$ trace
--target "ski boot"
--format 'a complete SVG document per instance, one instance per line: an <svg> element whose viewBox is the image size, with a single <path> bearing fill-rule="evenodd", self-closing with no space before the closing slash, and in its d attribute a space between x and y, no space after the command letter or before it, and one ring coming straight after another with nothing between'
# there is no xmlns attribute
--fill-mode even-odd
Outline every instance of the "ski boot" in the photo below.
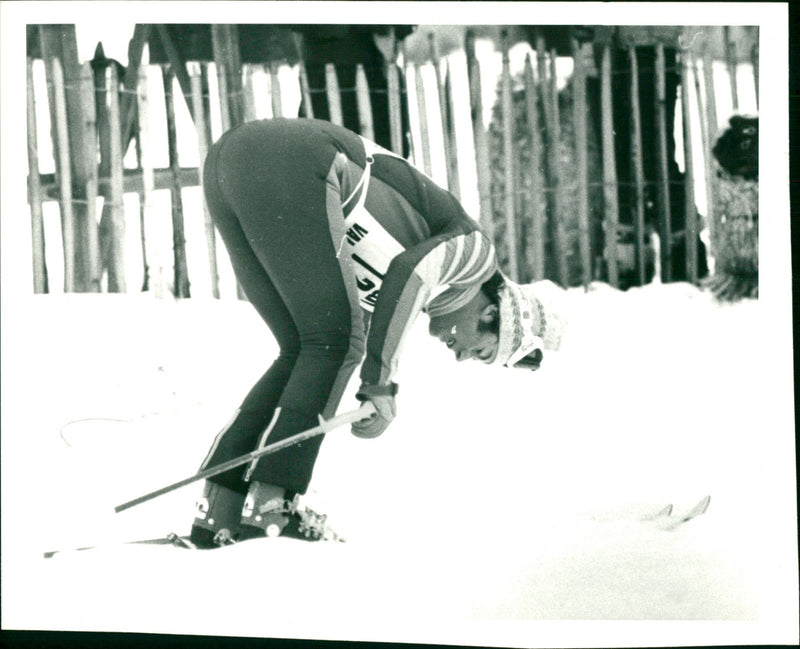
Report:
<svg viewBox="0 0 800 649"><path fill-rule="evenodd" d="M299 495L295 495L291 500L287 499L283 488L258 482L252 482L242 511L240 540L261 537L275 538L279 536L310 541L329 540L344 541L326 525L326 516L320 515L306 507L301 507L299 503Z"/></svg>
<svg viewBox="0 0 800 649"><path fill-rule="evenodd" d="M196 504L196 510L189 540L197 549L213 549L236 542L240 532L240 516L246 495L213 482L206 481L203 494Z"/></svg>

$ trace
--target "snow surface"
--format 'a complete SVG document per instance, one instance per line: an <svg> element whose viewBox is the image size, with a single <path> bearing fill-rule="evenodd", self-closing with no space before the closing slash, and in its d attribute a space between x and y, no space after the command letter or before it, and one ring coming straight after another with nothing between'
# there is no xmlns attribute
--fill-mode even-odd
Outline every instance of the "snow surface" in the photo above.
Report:
<svg viewBox="0 0 800 649"><path fill-rule="evenodd" d="M269 332L248 304L234 301L158 300L148 295L67 295L20 298L12 322L6 317L3 353L3 619L5 628L144 632L517 646L602 646L769 642L769 623L797 620L796 500L791 405L782 378L773 369L772 327L759 300L722 305L689 284L671 284L619 292L603 285L567 293L572 322L561 352L549 354L539 372L509 371L453 361L448 350L426 334L427 317L420 318L406 345L399 373L398 417L380 439L359 441L342 428L327 435L306 503L321 512L349 542L314 544L267 538L212 552L189 552L167 547L125 546L114 542L188 531L199 483L117 515L112 506L195 473L213 438L277 351ZM670 532L645 519L671 503L679 513L710 494L708 513ZM43 559L43 551L98 543L105 547ZM355 377L339 412L355 408Z"/></svg>

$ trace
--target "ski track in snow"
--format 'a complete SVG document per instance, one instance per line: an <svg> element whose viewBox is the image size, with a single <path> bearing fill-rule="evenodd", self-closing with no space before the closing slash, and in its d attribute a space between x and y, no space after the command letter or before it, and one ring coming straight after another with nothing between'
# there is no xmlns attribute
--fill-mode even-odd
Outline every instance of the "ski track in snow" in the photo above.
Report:
<svg viewBox="0 0 800 649"><path fill-rule="evenodd" d="M547 355L540 372L517 372L452 361L449 351L427 335L423 316L408 339L399 372L398 418L380 439L359 441L342 428L327 435L306 502L323 513L348 543L306 544L283 539L255 541L213 552L189 552L166 547L124 546L115 542L188 531L199 483L117 515L112 506L194 473L212 440L277 351L267 329L245 302L157 301L149 296L75 295L30 298L25 304L25 340L15 348L15 400L5 400L3 447L27 461L4 461L4 555L16 558L4 564L4 615L19 627L402 641L460 641L466 623L477 644L497 641L483 622L542 620L755 620L758 615L761 486L784 431L764 427L759 404L766 389L757 333L763 329L757 300L725 305L689 285L675 284L619 292L604 286L590 292L569 290L570 328L561 352ZM712 495L708 512L670 532L647 520L671 503L677 516L707 494ZM42 559L42 551L99 543L104 547ZM339 410L354 409L355 376ZM500 643L532 642L503 637Z"/></svg>

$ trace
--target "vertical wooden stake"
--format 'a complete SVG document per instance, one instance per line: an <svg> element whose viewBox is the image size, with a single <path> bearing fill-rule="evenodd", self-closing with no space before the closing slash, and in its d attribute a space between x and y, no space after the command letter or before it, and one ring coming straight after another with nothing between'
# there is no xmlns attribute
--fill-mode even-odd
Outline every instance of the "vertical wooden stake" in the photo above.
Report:
<svg viewBox="0 0 800 649"><path fill-rule="evenodd" d="M84 118L84 129L81 137L84 147L83 155L93 164L86 164L87 177L86 182L86 210L83 216L85 221L81 229L82 235L85 239L85 252L83 256L85 264L86 289L90 292L101 292L102 265L97 218L98 175L97 155L98 151L95 87L93 74L89 61L82 65L80 81Z"/></svg>
<svg viewBox="0 0 800 649"><path fill-rule="evenodd" d="M668 283L672 281L672 237L670 191L666 117L666 78L664 48L663 43L656 43L656 94L655 103L657 138L658 174L658 193L659 229L661 261L661 282Z"/></svg>
<svg viewBox="0 0 800 649"><path fill-rule="evenodd" d="M123 194L124 190L123 179L123 158L121 146L121 133L118 90L119 84L115 66L109 66L106 74L110 132L110 197L112 218L111 257L109 268L109 292L126 293L125 264L125 227Z"/></svg>
<svg viewBox="0 0 800 649"><path fill-rule="evenodd" d="M703 164L706 194L706 217L711 238L713 239L714 208L713 185L711 177L712 173L711 154L712 146L709 138L706 120L707 113L702 96L701 85L697 62L693 55L688 50L689 64L693 80L698 109L698 122L700 130L700 137L703 155Z"/></svg>
<svg viewBox="0 0 800 649"><path fill-rule="evenodd" d="M557 83L556 64L557 54L555 50L551 50L549 60L548 96L551 103L551 120L548 126L549 134L549 152L554 203L554 218L551 222L553 238L553 247L556 264L558 283L565 288L569 285L569 280L566 259L564 223L564 212L562 200L562 194L563 190L559 156L559 150L561 141L560 116Z"/></svg>
<svg viewBox="0 0 800 649"><path fill-rule="evenodd" d="M574 63L573 82L573 100L575 132L576 163L577 169L579 244L581 257L582 277L583 284L587 291L592 279L592 268L590 246L588 190L588 146L585 67L583 47L574 37L571 42Z"/></svg>
<svg viewBox="0 0 800 649"><path fill-rule="evenodd" d="M257 114L255 102L255 91L253 82L254 66L250 65L244 65L243 70L242 90L243 96L243 118L246 123L257 119ZM190 71L190 86L192 89L192 93L194 93L194 88L192 85L191 77L194 71ZM192 106L195 104L194 97L191 102ZM195 118L195 126L197 126L197 118Z"/></svg>
<svg viewBox="0 0 800 649"><path fill-rule="evenodd" d="M197 70L193 70L191 76L192 102L195 108L194 112L196 117L195 122L197 134L199 157L199 174L202 192L203 182L203 173L205 161L209 145L207 134L206 113L203 103L202 90L202 80ZM216 244L216 231L203 193L204 224L207 246L207 254L211 283L212 296L216 299L220 299L219 277Z"/></svg>
<svg viewBox="0 0 800 649"><path fill-rule="evenodd" d="M163 297L163 266L157 245L150 245L153 254L148 254L148 225L154 221L152 199L154 188L154 176L151 147L150 114L147 69L143 66L140 70L137 88L137 96L140 134L141 133L140 157L139 161L142 175L142 187L141 196L142 208L140 212L142 223L142 244L145 257L145 275L143 283L143 290L152 289L155 296L159 299Z"/></svg>
<svg viewBox="0 0 800 649"><path fill-rule="evenodd" d="M416 95L420 130L422 140L421 144L423 167L425 172L428 176L432 176L432 167L430 147L430 134L427 116L426 100L423 81L421 73L422 66L416 66L414 69Z"/></svg>
<svg viewBox="0 0 800 649"><path fill-rule="evenodd" d="M29 56L26 63L27 122L28 184L28 191L31 216L33 276L33 287L35 294L48 293L42 202L44 197L39 169L38 144L33 67L33 61Z"/></svg>
<svg viewBox="0 0 800 649"><path fill-rule="evenodd" d="M628 47L631 72L630 96L632 111L630 124L631 130L631 156L634 182L633 186L636 260L638 284L642 287L645 283L644 198L644 180L641 127L641 111L639 97L638 61L634 44Z"/></svg>
<svg viewBox="0 0 800 649"><path fill-rule="evenodd" d="M358 113L360 134L369 140L374 141L375 139L372 110L369 87L363 64L359 63L356 67L356 78L355 76L357 109Z"/></svg>
<svg viewBox="0 0 800 649"><path fill-rule="evenodd" d="M759 44L757 41L752 47L750 52L754 78L755 98L756 108L759 108ZM756 29L757 38L760 38L760 32L758 26Z"/></svg>
<svg viewBox="0 0 800 649"><path fill-rule="evenodd" d="M681 100L683 131L685 170L685 213L686 223L684 232L685 236L687 275L689 281L696 284L698 280L697 263L698 259L697 240L698 230L694 191L694 168L692 150L692 139L691 114L689 96L689 77L690 73L688 51L681 51Z"/></svg>
<svg viewBox="0 0 800 649"><path fill-rule="evenodd" d="M306 118L313 118L314 116L308 77L304 62L301 60L299 63L299 79L302 98L302 103L303 116Z"/></svg>
<svg viewBox="0 0 800 649"><path fill-rule="evenodd" d="M612 287L618 287L619 283L618 274L617 240L619 215L619 207L617 189L616 157L615 150L611 74L612 76L610 46L606 43L603 47L601 67L601 103L603 166L605 253L608 270L608 280Z"/></svg>
<svg viewBox="0 0 800 649"><path fill-rule="evenodd" d="M494 241L494 227L492 221L490 173L490 162L486 129L484 125L480 66L475 54L475 38L473 30L467 30L465 37L465 46L469 77L470 107L476 163L476 168L480 206L479 220L482 229L490 241Z"/></svg>
<svg viewBox="0 0 800 649"><path fill-rule="evenodd" d="M531 140L531 162L530 166L531 188L530 204L532 209L532 222L530 242L531 270L533 280L537 281L545 278L545 226L546 212L542 209L541 194L543 185L541 168L542 146L538 114L536 81L534 75L530 52L525 59L524 76L527 124Z"/></svg>
<svg viewBox="0 0 800 649"><path fill-rule="evenodd" d="M172 179L171 188L174 266L174 295L178 298L190 298L190 290L185 242L185 234L182 203L180 175L174 108L173 83L174 77L169 67L165 67L163 79L165 95L169 156Z"/></svg>
<svg viewBox="0 0 800 649"><path fill-rule="evenodd" d="M64 258L64 292L73 292L75 288L74 261L74 228L72 186L67 116L62 67L59 59L53 58L51 63L54 89L56 123L55 128L58 147L58 156L57 165L60 195L62 238L62 243Z"/></svg>
<svg viewBox="0 0 800 649"><path fill-rule="evenodd" d="M501 98L502 104L504 179L505 184L504 199L505 225L505 239L508 256L508 265L507 272L512 280L519 281L519 272L517 254L517 238L514 203L515 193L514 160L514 143L513 136L515 128L511 88L510 62L509 57L507 35L504 29L502 41L502 93Z"/></svg>
<svg viewBox="0 0 800 649"><path fill-rule="evenodd" d="M340 90L335 65L332 63L325 63L326 93L328 103L330 119L332 123L340 126L344 126L344 119L342 110Z"/></svg>
<svg viewBox="0 0 800 649"><path fill-rule="evenodd" d="M284 117L283 104L280 80L279 75L279 64L273 61L269 65L270 83L273 117Z"/></svg>
<svg viewBox="0 0 800 649"><path fill-rule="evenodd" d="M729 77L733 111L734 113L738 112L738 91L737 68L738 59L737 55L736 44L732 37L730 26L723 26L726 63Z"/></svg>
<svg viewBox="0 0 800 649"><path fill-rule="evenodd" d="M442 63L435 37L432 33L429 33L429 49L436 80L441 125L444 156L449 190L458 198L459 190L456 145L450 117L448 88L449 84L449 70L446 69L443 76L441 69Z"/></svg>
<svg viewBox="0 0 800 649"><path fill-rule="evenodd" d="M391 27L392 56L385 61L387 84L390 130L390 140L392 152L403 156L403 137L402 104L399 68L397 64L397 46L394 27Z"/></svg>

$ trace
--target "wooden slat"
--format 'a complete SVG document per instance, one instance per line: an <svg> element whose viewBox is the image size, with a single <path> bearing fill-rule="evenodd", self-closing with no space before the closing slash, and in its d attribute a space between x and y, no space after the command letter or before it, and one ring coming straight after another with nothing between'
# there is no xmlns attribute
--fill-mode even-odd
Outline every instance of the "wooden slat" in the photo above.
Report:
<svg viewBox="0 0 800 649"><path fill-rule="evenodd" d="M423 169L428 176L432 176L431 148L429 124L427 117L426 99L421 71L421 66L415 66L414 71L416 96L416 100L418 108L418 116L421 139L420 147L422 154Z"/></svg>
<svg viewBox="0 0 800 649"><path fill-rule="evenodd" d="M582 47L573 37L571 45L574 62L573 82L575 139L575 145L577 176L577 191L579 234L579 246L581 258L582 278L583 285L587 290L592 279L592 268L590 246L588 190L588 146L587 123L586 87L584 53Z"/></svg>
<svg viewBox="0 0 800 649"><path fill-rule="evenodd" d="M442 137L445 166L449 190L458 198L460 192L458 174L456 144L450 117L449 100L449 69L442 73L442 61L434 33L429 33L428 37L430 58L433 66L437 87L439 111L441 123Z"/></svg>
<svg viewBox="0 0 800 649"><path fill-rule="evenodd" d="M225 53L225 46L223 36L220 31L220 25L212 25L212 47L218 83L218 89L220 108L221 122L221 126L223 133L229 130L234 124L231 112L228 72Z"/></svg>
<svg viewBox="0 0 800 649"><path fill-rule="evenodd" d="M494 242L494 230L492 218L490 172L490 160L486 130L483 117L482 83L480 66L475 54L475 38L473 30L467 30L465 36L465 43L469 80L471 122L472 126L479 200L480 205L479 214L479 220L482 230L490 240Z"/></svg>
<svg viewBox="0 0 800 649"><path fill-rule="evenodd" d="M403 156L403 133L400 71L397 62L397 46L394 27L391 27L391 57L385 61L387 81L388 103L390 130L390 144L392 151L399 155Z"/></svg>
<svg viewBox="0 0 800 649"><path fill-rule="evenodd" d="M730 26L724 26L723 28L726 65L730 82L730 89L732 100L732 106L734 114L739 111L738 93L737 66L738 61L736 49L736 44L732 37Z"/></svg>
<svg viewBox="0 0 800 649"><path fill-rule="evenodd" d="M712 178L713 168L711 163L712 147L708 132L707 121L707 112L702 94L701 81L696 59L691 51L687 52L698 108L698 123L700 131L700 138L703 155L703 164L707 204L705 213L710 235L714 238L712 233L714 220L714 194Z"/></svg>
<svg viewBox="0 0 800 649"><path fill-rule="evenodd" d="M692 151L692 138L691 115L689 96L689 79L690 73L688 52L684 51L681 55L681 101L683 130L685 170L685 234L687 277L689 281L696 284L698 280L697 264L698 258L697 240L698 230L694 190L694 167Z"/></svg>
<svg viewBox="0 0 800 649"><path fill-rule="evenodd" d="M633 173L633 215L634 219L636 271L639 286L644 286L645 280L644 201L644 180L641 125L641 109L639 97L639 84L638 61L635 45L629 45L628 50L631 76L630 89L631 113L630 117L631 157Z"/></svg>
<svg viewBox="0 0 800 649"><path fill-rule="evenodd" d="M671 207L670 198L668 142L666 114L666 77L664 47L662 43L656 43L656 67L655 72L656 78L655 85L656 89L655 104L657 143L658 203L660 250L661 282L668 283L672 281L672 246Z"/></svg>
<svg viewBox="0 0 800 649"><path fill-rule="evenodd" d="M139 158L141 185L139 192L141 204L140 215L142 234L143 260L144 269L143 290L152 290L156 298L164 298L163 260L157 246L152 243L148 244L150 240L148 234L150 230L149 225L153 223L157 216L154 212L153 205L153 194L155 187L154 170L152 160L150 114L150 104L148 92L148 77L146 68L141 68L137 88L137 107L141 139Z"/></svg>
<svg viewBox="0 0 800 649"><path fill-rule="evenodd" d="M619 216L619 209L617 189L616 157L615 150L611 76L612 72L610 46L606 44L603 48L601 64L601 115L602 131L604 210L605 254L608 272L608 280L612 287L619 287L617 253L617 239Z"/></svg>
<svg viewBox="0 0 800 649"><path fill-rule="evenodd" d="M190 291L185 240L185 232L179 168L173 90L173 81L174 77L169 67L165 65L163 78L166 108L169 157L173 180L171 191L173 242L174 268L174 295L178 298L190 298Z"/></svg>
<svg viewBox="0 0 800 649"><path fill-rule="evenodd" d="M284 117L282 94L279 73L279 64L273 61L268 65L270 78L270 90L273 115L276 117Z"/></svg>
<svg viewBox="0 0 800 649"><path fill-rule="evenodd" d="M255 90L253 81L254 69L255 66L249 65L243 66L243 81L242 79L244 121L247 122L255 120L257 115L255 100ZM192 104L195 105L194 94L195 90L194 85L194 80L192 72L190 70L190 80L192 84ZM196 117L195 122L197 130L199 131Z"/></svg>
<svg viewBox="0 0 800 649"><path fill-rule="evenodd" d="M200 165L198 172L202 179L203 167L209 146L205 112L203 105L202 88L202 79L198 69L191 74L192 97L196 117L195 121L197 136ZM216 230L203 194L204 225L206 240L207 257L211 282L212 297L220 299L219 276L216 243Z"/></svg>
<svg viewBox="0 0 800 649"><path fill-rule="evenodd" d="M507 35L504 31L502 41L501 103L503 132L504 201L505 240L508 257L508 264L506 271L512 280L519 281L519 270L517 250L518 243L514 202L515 198L514 153L514 140L513 136L515 128L514 115L512 101L510 64Z"/></svg>
<svg viewBox="0 0 800 649"><path fill-rule="evenodd" d="M126 293L125 262L125 223L123 197L124 188L123 183L123 155L120 138L121 133L118 94L119 83L115 66L108 66L106 74L110 132L110 200L112 231L111 236L111 250L108 271L108 292Z"/></svg>
<svg viewBox="0 0 800 649"><path fill-rule="evenodd" d="M314 116L308 77L304 62L301 60L299 63L299 78L302 100L301 104L302 106L303 116L307 118L313 118Z"/></svg>
<svg viewBox="0 0 800 649"><path fill-rule="evenodd" d="M340 90L336 69L333 63L326 63L325 66L326 91L330 120L333 124L344 126L344 119L342 110Z"/></svg>
<svg viewBox="0 0 800 649"><path fill-rule="evenodd" d="M374 142L375 138L370 91L363 65L360 62L356 67L356 75L355 79L356 87L356 98L359 121L359 130L361 135Z"/></svg>
<svg viewBox="0 0 800 649"><path fill-rule="evenodd" d="M554 202L553 219L550 223L552 228L553 252L556 264L557 280L561 286L567 287L569 283L565 244L566 239L564 223L565 213L562 200L563 185L558 151L561 140L560 117L557 84L556 64L557 54L555 50L551 50L549 58L548 98L551 104L551 121L546 124L549 135L547 156L549 160L551 184Z"/></svg>
<svg viewBox="0 0 800 649"><path fill-rule="evenodd" d="M527 121L531 142L531 163L529 172L531 180L530 203L531 207L532 229L530 240L530 258L532 279L536 281L544 279L545 275L545 261L546 213L543 208L540 198L543 186L542 171L541 167L542 147L538 113L538 95L530 52L525 59L524 76Z"/></svg>
<svg viewBox="0 0 800 649"><path fill-rule="evenodd" d="M97 219L98 171L97 164L87 165L88 173L85 196L86 207L82 215L84 221L83 226L80 230L85 246L85 252L82 256L85 264L86 289L91 292L101 292L102 264L100 252L99 236ZM90 63L86 62L82 65L81 78L81 94L85 118L82 136L83 150L82 154L89 160L96 160L98 152L96 113L96 103L94 77Z"/></svg>
<svg viewBox="0 0 800 649"><path fill-rule="evenodd" d="M757 41L752 47L750 51L751 60L754 78L755 98L756 108L759 108L759 72L760 74L759 65L759 44ZM757 30L756 34L756 38L759 38L759 33Z"/></svg>
<svg viewBox="0 0 800 649"><path fill-rule="evenodd" d="M33 275L33 288L35 293L39 294L48 292L43 215L42 205L44 198L44 194L39 171L38 140L33 69L33 61L29 56L26 63L27 119L27 148L29 173L28 178L28 192L31 217L32 247Z"/></svg>
<svg viewBox="0 0 800 649"><path fill-rule="evenodd" d="M51 62L55 104L55 128L57 144L57 174L59 179L62 235L62 244L64 259L64 292L73 292L75 288L74 247L75 248L72 185L72 177L70 165L70 150L68 136L68 127L62 67L59 59L53 58Z"/></svg>

